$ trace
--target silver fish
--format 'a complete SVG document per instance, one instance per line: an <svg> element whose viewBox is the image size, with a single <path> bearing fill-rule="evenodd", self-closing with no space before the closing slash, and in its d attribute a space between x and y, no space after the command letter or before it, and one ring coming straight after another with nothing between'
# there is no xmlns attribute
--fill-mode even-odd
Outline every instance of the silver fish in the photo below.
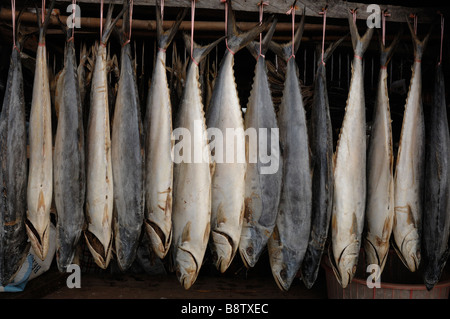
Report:
<svg viewBox="0 0 450 319"><path fill-rule="evenodd" d="M422 84L421 61L422 55L428 41L430 33L425 37L423 41L419 41L407 18L408 25L411 32L414 46L414 61L408 94L405 107L398 152L394 178L394 218L393 233L394 237L393 246L406 267L412 272L416 271L419 266L421 258L421 235L423 207L423 197L425 153L425 128L422 104Z"/></svg>
<svg viewBox="0 0 450 319"><path fill-rule="evenodd" d="M234 14L232 10L230 1L228 1L230 16L228 20L227 50L219 67L218 76L215 82L210 105L207 110L206 121L208 129L213 128L221 132L223 138L223 146L215 140L222 140L215 137L210 144L215 164L215 169L212 181L211 239L210 244L214 264L219 271L223 272L228 268L234 257L241 239L244 211L245 177L246 169L244 123L233 71L234 56L231 52L235 53L243 48L268 26L268 21L258 25L246 33L240 33L236 26ZM227 130L232 130L232 134L228 134ZM223 157L219 158L221 153Z"/></svg>
<svg viewBox="0 0 450 319"><path fill-rule="evenodd" d="M366 124L362 58L370 42L373 32L373 28L369 28L361 39L351 13L348 16L354 53L351 81L344 118L334 158L334 190L331 228L331 242L329 255L333 270L339 283L344 289L351 282L356 271L361 244L364 219L366 196Z"/></svg>
<svg viewBox="0 0 450 319"><path fill-rule="evenodd" d="M141 150L143 146L143 134L136 76L131 54L131 46L124 34L129 27L130 19L127 10L124 15L120 39L122 44L120 76L114 111L112 126L111 149L113 179L114 199L113 225L115 241L115 252L119 268L123 271L127 270L135 259L144 218L143 157Z"/></svg>
<svg viewBox="0 0 450 319"><path fill-rule="evenodd" d="M201 47L194 44L193 59L197 62L189 61L185 87L175 122L176 129L188 132L174 148L174 195L172 219L173 223L172 258L178 280L185 289L189 289L195 282L202 265L207 246L210 233L211 211L211 177L213 168L211 160L199 81L199 70L198 63L223 39L219 39L210 45ZM187 161L182 161L180 157L180 150L183 155L194 154L194 149L202 154L202 160L198 162ZM185 35L186 48L190 48L190 38Z"/></svg>
<svg viewBox="0 0 450 319"><path fill-rule="evenodd" d="M105 27L100 44L95 55L95 65L92 78L89 119L88 124L86 158L86 210L87 228L84 232L87 245L97 265L101 268L106 269L110 261L113 234L112 230L113 208L113 181L111 155L110 122L109 115L106 45L113 28L117 21L123 14L126 9L125 6L116 18L111 23L113 6L109 6Z"/></svg>
<svg viewBox="0 0 450 319"><path fill-rule="evenodd" d="M23 84L22 65L19 51L23 47L20 40L12 50L10 64L0 120L0 164L0 185L2 185L2 194L0 204L0 284L5 287L15 276L21 267L26 257L30 247L25 227L26 209L27 165L27 141L25 115L25 105ZM16 28L19 29L19 23Z"/></svg>
<svg viewBox="0 0 450 319"><path fill-rule="evenodd" d="M78 81L74 41L72 37L74 29L68 29L65 51L64 69L59 78L61 83L58 90L60 96L58 100L59 110L57 129L56 133L53 165L55 205L57 214L56 233L56 258L58 267L61 272L65 272L67 267L71 264L81 235L84 222L85 180L85 165L83 115Z"/></svg>
<svg viewBox="0 0 450 319"><path fill-rule="evenodd" d="M285 292L289 289L302 263L308 244L311 220L312 182L311 177L310 158L306 118L298 73L298 68L294 56L299 47L304 28L305 16L304 14L294 36L294 49L291 42L282 46L272 43L273 50L287 62L286 75L282 98L278 114L278 122L280 129L281 156L283 161L282 170L283 185L281 191L279 205L267 209L272 213L272 218L276 218L276 223L266 224L272 226L273 232L267 243L272 273L279 288ZM264 238L264 233L260 233L262 243ZM266 213L265 217L267 221L271 220ZM273 198L268 198L272 201L276 204Z"/></svg>
<svg viewBox="0 0 450 319"><path fill-rule="evenodd" d="M31 108L29 126L29 150L30 154L29 163L29 171L27 191L27 218L26 225L27 233L34 251L39 258L44 260L47 254L49 246L49 237L50 209L52 200L53 186L52 138L51 107L51 103L47 62L47 55L45 41L45 36L50 16L56 0L53 0L49 8L44 23L39 20L39 42L36 55L36 66L34 78Z"/></svg>
<svg viewBox="0 0 450 319"><path fill-rule="evenodd" d="M150 239L151 246L155 254L161 259L165 257L170 247L172 236L172 200L173 178L173 162L171 158L171 153L173 145L172 134L172 110L165 63L166 59L166 50L172 41L187 11L180 12L175 23L168 31L163 32L159 6L157 5L156 11L157 23L158 49L147 101L145 121L145 191L145 221L146 231Z"/></svg>

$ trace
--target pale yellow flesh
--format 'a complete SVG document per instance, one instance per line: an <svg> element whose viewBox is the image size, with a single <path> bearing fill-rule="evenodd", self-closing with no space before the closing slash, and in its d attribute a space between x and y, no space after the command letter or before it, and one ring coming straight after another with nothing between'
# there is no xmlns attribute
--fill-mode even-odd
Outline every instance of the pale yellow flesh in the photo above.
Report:
<svg viewBox="0 0 450 319"><path fill-rule="evenodd" d="M106 62L106 48L100 44L98 49L91 89L91 107L88 131L87 146L88 153L87 164L87 172L86 211L88 223L88 231L98 238L103 247L102 255L98 254L88 241L88 246L98 266L105 269L108 265L111 257L111 250L113 202L113 186L111 158L110 120L109 119Z"/></svg>
<svg viewBox="0 0 450 319"><path fill-rule="evenodd" d="M150 124L146 142L148 144L146 148L147 152L145 157L146 163L145 189L146 195L146 216L148 223L146 225L147 232L150 238L152 249L158 257L164 258L167 253L171 243L172 221L172 198L173 176L173 162L171 158L171 153L173 144L172 137L172 115L170 97L166 74L166 68L165 64L166 56L165 52L159 51L157 55L152 85L150 88L147 110L150 113L149 118ZM158 234L150 224L155 224L164 235L164 241Z"/></svg>
<svg viewBox="0 0 450 319"><path fill-rule="evenodd" d="M45 45L39 45L37 50L36 63L36 70L34 79L29 132L30 151L28 184L27 191L27 217L29 222L37 233L37 236L28 225L26 227L33 249L39 258L44 260L47 254L49 246L49 236L50 208L52 200L53 185L52 152L51 103Z"/></svg>

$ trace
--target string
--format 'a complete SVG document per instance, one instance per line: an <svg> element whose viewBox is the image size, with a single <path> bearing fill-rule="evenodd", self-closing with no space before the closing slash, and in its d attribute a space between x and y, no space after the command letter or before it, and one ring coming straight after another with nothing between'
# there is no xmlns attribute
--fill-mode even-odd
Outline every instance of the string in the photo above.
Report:
<svg viewBox="0 0 450 319"><path fill-rule="evenodd" d="M129 30L128 39L124 42L123 46L124 46L129 43L130 43L131 37L132 27L132 23L133 5L133 0L130 0L129 20Z"/></svg>
<svg viewBox="0 0 450 319"><path fill-rule="evenodd" d="M100 17L100 42L102 45L102 41L103 30L102 32L103 28L103 0L101 0L101 4Z"/></svg>
<svg viewBox="0 0 450 319"><path fill-rule="evenodd" d="M43 24L45 20L45 0L42 0L42 5L41 16L41 20Z"/></svg>
<svg viewBox="0 0 450 319"><path fill-rule="evenodd" d="M352 12L353 18L353 22L356 26L356 15L357 9L350 9L351 14Z"/></svg>
<svg viewBox="0 0 450 319"><path fill-rule="evenodd" d="M417 34L417 15L413 13L411 13L410 16L410 18L413 18L414 32L416 36Z"/></svg>
<svg viewBox="0 0 450 319"><path fill-rule="evenodd" d="M295 53L294 55L295 50L294 46L295 30L295 5L293 5L286 13L287 15L291 14L292 16L292 38L291 45L292 43L291 50L291 55L288 59L287 62L292 58L296 59L295 58Z"/></svg>
<svg viewBox="0 0 450 319"><path fill-rule="evenodd" d="M75 14L75 6L76 0L72 0L72 18L73 16L72 21L72 34L71 38L68 39L67 42L74 41L74 37L75 21L76 21Z"/></svg>
<svg viewBox="0 0 450 319"><path fill-rule="evenodd" d="M225 32L226 36L225 41L227 50L233 55L236 53L234 52L229 48L228 43L228 24L228 5L227 0L220 0L221 3L225 3Z"/></svg>
<svg viewBox="0 0 450 319"><path fill-rule="evenodd" d="M441 65L442 61L442 52L443 42L444 26L444 17L442 13L440 13L441 17L441 34L440 51L440 60L438 64L439 65Z"/></svg>
<svg viewBox="0 0 450 319"><path fill-rule="evenodd" d="M327 7L326 7L322 10L324 11L319 12L319 14L323 15L323 31L322 48L322 55L321 62L324 66L325 64L325 63L323 59L324 57L324 47L325 37L326 21L326 17Z"/></svg>
<svg viewBox="0 0 450 319"><path fill-rule="evenodd" d="M15 34L16 36L15 28L16 30L15 23L15 11L16 13L15 6L15 0L11 0L11 5L12 17L13 35L13 49L16 49L20 54L20 51L18 47L16 45Z"/></svg>
<svg viewBox="0 0 450 319"><path fill-rule="evenodd" d="M261 1L258 5L260 7L259 10L259 20L260 24L262 23L263 13L263 7L268 5L268 2ZM262 31L259 36L260 37L259 46L259 53L258 60L260 56L261 57L265 58L265 55L262 54Z"/></svg>
<svg viewBox="0 0 450 319"><path fill-rule="evenodd" d="M161 0L161 22L163 22L164 18L164 0Z"/></svg>
<svg viewBox="0 0 450 319"><path fill-rule="evenodd" d="M387 16L391 16L390 15L387 11L384 11L383 15L382 13L382 41L384 47L385 44L385 21Z"/></svg>
<svg viewBox="0 0 450 319"><path fill-rule="evenodd" d="M199 63L194 59L193 55L194 39L194 30L195 12L195 0L192 0L191 3L191 45L190 49L191 57L192 62L196 64L198 67Z"/></svg>

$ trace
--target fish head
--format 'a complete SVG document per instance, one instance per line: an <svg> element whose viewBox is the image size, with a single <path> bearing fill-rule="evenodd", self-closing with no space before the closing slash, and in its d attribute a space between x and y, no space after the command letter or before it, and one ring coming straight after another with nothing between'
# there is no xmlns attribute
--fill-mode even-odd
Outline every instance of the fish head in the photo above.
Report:
<svg viewBox="0 0 450 319"><path fill-rule="evenodd" d="M402 243L400 248L401 254L400 258L403 262L408 268L411 272L415 272L418 268L420 263L421 258L420 243L419 235L416 228L414 228L405 236Z"/></svg>
<svg viewBox="0 0 450 319"><path fill-rule="evenodd" d="M49 246L49 225L40 228L44 230L40 232L34 226L32 222L27 219L25 224L27 233L31 243L31 246L36 256L37 256L43 261L46 257L48 252Z"/></svg>
<svg viewBox="0 0 450 319"><path fill-rule="evenodd" d="M212 242L211 243L212 248L213 262L218 270L222 273L224 273L230 265L234 255L235 251L232 238L228 234L212 230L211 235Z"/></svg>
<svg viewBox="0 0 450 319"><path fill-rule="evenodd" d="M329 259L332 263L332 267L335 274L342 287L342 288L346 288L351 282L356 272L359 254L360 248L359 242L353 242L345 247L343 251L339 255L335 254L334 256L338 256L338 258L334 257Z"/></svg>
<svg viewBox="0 0 450 319"><path fill-rule="evenodd" d="M270 259L270 263L273 276L278 287L283 291L288 291L294 279L297 274L300 263L299 262L299 256L298 252L293 251L289 249L283 248L282 245L274 245L273 239L269 239L268 246L269 253Z"/></svg>
<svg viewBox="0 0 450 319"><path fill-rule="evenodd" d="M261 235L256 231L252 231L252 234L250 236L247 228L247 231L243 231L241 235L239 246L239 251L243 262L246 268L250 268L254 267L259 258L260 255L266 244L267 240L262 240ZM243 230L247 227L244 226Z"/></svg>
<svg viewBox="0 0 450 319"><path fill-rule="evenodd" d="M176 275L179 281L183 287L187 290L193 285L197 277L199 269L197 262L193 254L189 250L179 247L176 250L175 260L176 268L175 266Z"/></svg>
<svg viewBox="0 0 450 319"><path fill-rule="evenodd" d="M73 232L65 230L61 227L57 227L56 255L57 266L60 272L66 272L67 267L72 264L78 242L81 235L81 230L77 232Z"/></svg>

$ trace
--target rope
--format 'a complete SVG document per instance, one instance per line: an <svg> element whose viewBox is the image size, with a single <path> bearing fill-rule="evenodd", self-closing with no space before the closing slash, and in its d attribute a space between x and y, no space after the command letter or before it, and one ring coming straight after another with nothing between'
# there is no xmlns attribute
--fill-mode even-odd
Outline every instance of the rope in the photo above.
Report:
<svg viewBox="0 0 450 319"><path fill-rule="evenodd" d="M228 27L227 29L228 23L228 4L226 0L220 0L221 3L225 3L225 32L226 36L225 41L227 50L233 55L235 55L235 52L234 52L229 48L228 43Z"/></svg>
<svg viewBox="0 0 450 319"><path fill-rule="evenodd" d="M269 5L269 3L267 2L262 1L257 5L260 7L259 10L259 20L260 24L262 23L263 13L263 7ZM258 60L260 56L261 57L265 58L265 55L262 54L262 31L259 36L260 37L259 46L259 53Z"/></svg>
<svg viewBox="0 0 450 319"><path fill-rule="evenodd" d="M161 0L161 23L163 23L164 17L164 0Z"/></svg>
<svg viewBox="0 0 450 319"><path fill-rule="evenodd" d="M42 0L42 4L41 15L41 20L43 24L45 20L45 0Z"/></svg>
<svg viewBox="0 0 450 319"><path fill-rule="evenodd" d="M382 15L382 41L384 47L385 44L385 21L387 16L392 16L386 11L384 11Z"/></svg>
<svg viewBox="0 0 450 319"><path fill-rule="evenodd" d="M417 34L417 15L413 13L411 15L410 13L410 18L413 18L414 32L416 36Z"/></svg>
<svg viewBox="0 0 450 319"><path fill-rule="evenodd" d="M128 45L126 44L130 43L131 37L132 27L132 23L133 5L133 0L130 0L129 18L129 28L128 39L124 42L123 46Z"/></svg>
<svg viewBox="0 0 450 319"><path fill-rule="evenodd" d="M75 22L76 17L75 19L75 12L76 0L72 0L72 18L73 16L72 23L72 36L66 41L68 42L72 41L73 43L74 39Z"/></svg>
<svg viewBox="0 0 450 319"><path fill-rule="evenodd" d="M101 0L101 4L100 17L100 44L102 45L106 45L102 43L103 27L103 0Z"/></svg>
<svg viewBox="0 0 450 319"><path fill-rule="evenodd" d="M190 49L191 57L192 62L198 66L200 64L194 59L193 55L194 40L194 31L195 13L195 0L192 0L191 3L191 45Z"/></svg>
<svg viewBox="0 0 450 319"><path fill-rule="evenodd" d="M440 51L440 59L438 65L441 65L442 61L442 52L443 44L444 28L444 17L442 13L438 13L441 15L441 34Z"/></svg>
<svg viewBox="0 0 450 319"><path fill-rule="evenodd" d="M323 15L323 32L322 45L322 49L321 51L322 55L321 59L321 63L325 66L324 57L324 49L325 37L326 21L326 17L327 7L324 7L321 12L318 13L322 15Z"/></svg>
<svg viewBox="0 0 450 319"><path fill-rule="evenodd" d="M15 28L16 30L15 23L15 0L11 0L11 7L12 17L13 35L13 49L16 49L20 54L20 51L18 47L16 45L15 34L16 36Z"/></svg>
<svg viewBox="0 0 450 319"><path fill-rule="evenodd" d="M288 63L290 59L293 58L295 59L295 53L294 55L295 49L294 41L295 35L295 5L293 5L286 13L287 15L291 14L292 16L292 39L291 44L292 42L291 51L291 55L288 59L287 61Z"/></svg>

